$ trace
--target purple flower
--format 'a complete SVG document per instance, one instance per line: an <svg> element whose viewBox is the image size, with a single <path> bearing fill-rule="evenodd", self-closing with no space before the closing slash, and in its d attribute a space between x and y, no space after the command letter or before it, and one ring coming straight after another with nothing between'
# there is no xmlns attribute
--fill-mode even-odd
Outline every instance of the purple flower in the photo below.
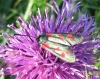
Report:
<svg viewBox="0 0 100 79"><path fill-rule="evenodd" d="M50 17L48 14L48 9L45 9L45 15L43 18L42 16L39 9L38 8L38 13L37 17L34 17L31 13L31 18L30 22L26 22L21 18L19 16L19 21L16 22L21 26L21 29L15 27L13 24L8 26L11 28L15 31L15 35L3 34L3 37L7 40L6 45L1 45L0 50L0 57L4 58L4 59L7 64L5 68L4 69L5 74L12 75L16 75L16 79L87 79L85 78L92 79L98 79L96 74L95 73L100 70L94 66L95 62L94 59L96 58L96 54L98 53L94 53L93 50L98 49L100 46L100 38L96 38L97 33L91 33L96 30L95 24L92 17L88 17L88 16L89 15L85 14L82 16L81 17L78 13L79 16L77 21L74 20L74 12L80 5L80 3L76 4L73 8L69 8L71 7L71 3L69 0L69 2L65 0L63 2L62 9L60 10L56 2L54 0L55 9L52 5L48 4L52 9L51 8L52 11ZM52 54L46 50L42 49L41 47L36 40L36 37L42 34L46 34L44 33L70 33L79 34L83 36L84 38L84 43L80 43L74 46L72 46L73 52L75 53L76 57L76 61L73 63L69 63L60 59ZM56 17L55 18L54 13L56 13Z"/></svg>

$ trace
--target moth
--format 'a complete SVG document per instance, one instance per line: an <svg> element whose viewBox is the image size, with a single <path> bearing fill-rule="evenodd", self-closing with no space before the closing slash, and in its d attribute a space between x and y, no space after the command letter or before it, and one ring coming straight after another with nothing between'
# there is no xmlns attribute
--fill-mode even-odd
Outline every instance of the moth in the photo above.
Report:
<svg viewBox="0 0 100 79"><path fill-rule="evenodd" d="M76 61L76 57L75 54L70 47L71 46L75 45L81 42L82 42L83 38L81 35L69 33L45 33L47 34L42 34L37 37L36 39L39 44L43 49L47 50L53 54L54 55L58 57L63 60L68 61L66 62L72 63Z"/></svg>

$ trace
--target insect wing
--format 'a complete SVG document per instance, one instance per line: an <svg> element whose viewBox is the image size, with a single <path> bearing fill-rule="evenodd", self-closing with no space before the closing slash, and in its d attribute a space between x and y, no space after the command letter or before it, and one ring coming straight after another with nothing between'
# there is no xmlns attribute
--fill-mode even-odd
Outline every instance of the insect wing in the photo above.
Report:
<svg viewBox="0 0 100 79"><path fill-rule="evenodd" d="M49 41L56 42L61 44L68 45L68 46L77 44L81 42L82 42L83 38L81 35L68 33L47 33L46 36L47 36Z"/></svg>
<svg viewBox="0 0 100 79"><path fill-rule="evenodd" d="M40 35L37 39L39 43L42 47L43 48L47 50L56 56L62 59L63 60L67 61L68 62L75 62L76 61L76 57L74 53L70 47L72 45L78 44L78 43L82 42L83 38L81 35L68 33L45 33L47 34Z"/></svg>
<svg viewBox="0 0 100 79"><path fill-rule="evenodd" d="M82 42L83 38L81 35L68 33L66 34L62 34L65 38L66 42L67 40L69 44L70 43L72 45L78 44L78 43Z"/></svg>
<svg viewBox="0 0 100 79"><path fill-rule="evenodd" d="M56 43L60 43L61 44L70 46L70 44L63 38L65 37L61 37L60 39L59 34L54 34L56 33L52 34L48 33L45 35L48 37L48 41L51 41Z"/></svg>
<svg viewBox="0 0 100 79"><path fill-rule="evenodd" d="M46 41L46 42L42 44L42 48L43 48L47 50L56 56L62 59L63 60L67 61L68 62L75 62L76 58L74 54L70 48L70 47L66 45L60 44L54 42L48 41Z"/></svg>

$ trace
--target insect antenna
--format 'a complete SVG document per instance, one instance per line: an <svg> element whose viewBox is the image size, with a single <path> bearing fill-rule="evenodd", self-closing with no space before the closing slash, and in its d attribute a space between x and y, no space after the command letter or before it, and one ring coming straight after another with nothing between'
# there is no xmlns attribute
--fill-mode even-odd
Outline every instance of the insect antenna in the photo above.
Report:
<svg viewBox="0 0 100 79"><path fill-rule="evenodd" d="M36 38L37 37L29 36L30 35L14 34L14 36L26 36L30 38L31 41L34 42L32 38ZM32 37L32 38L31 37Z"/></svg>
<svg viewBox="0 0 100 79"><path fill-rule="evenodd" d="M36 37L26 35L18 34L14 34L14 36L18 36L16 35L20 36L24 36L36 38Z"/></svg>

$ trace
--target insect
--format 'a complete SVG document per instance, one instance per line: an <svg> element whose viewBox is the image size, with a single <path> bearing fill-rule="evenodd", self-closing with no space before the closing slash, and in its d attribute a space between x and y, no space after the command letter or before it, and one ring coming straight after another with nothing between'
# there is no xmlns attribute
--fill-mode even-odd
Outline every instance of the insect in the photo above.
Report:
<svg viewBox="0 0 100 79"><path fill-rule="evenodd" d="M61 59L66 61L72 63L76 61L76 57L74 53L70 47L71 46L79 43L82 42L83 38L81 35L74 34L70 33L45 33L47 34L42 34L37 37L36 39L39 44L42 48L47 50L53 54L54 55L60 58Z"/></svg>

